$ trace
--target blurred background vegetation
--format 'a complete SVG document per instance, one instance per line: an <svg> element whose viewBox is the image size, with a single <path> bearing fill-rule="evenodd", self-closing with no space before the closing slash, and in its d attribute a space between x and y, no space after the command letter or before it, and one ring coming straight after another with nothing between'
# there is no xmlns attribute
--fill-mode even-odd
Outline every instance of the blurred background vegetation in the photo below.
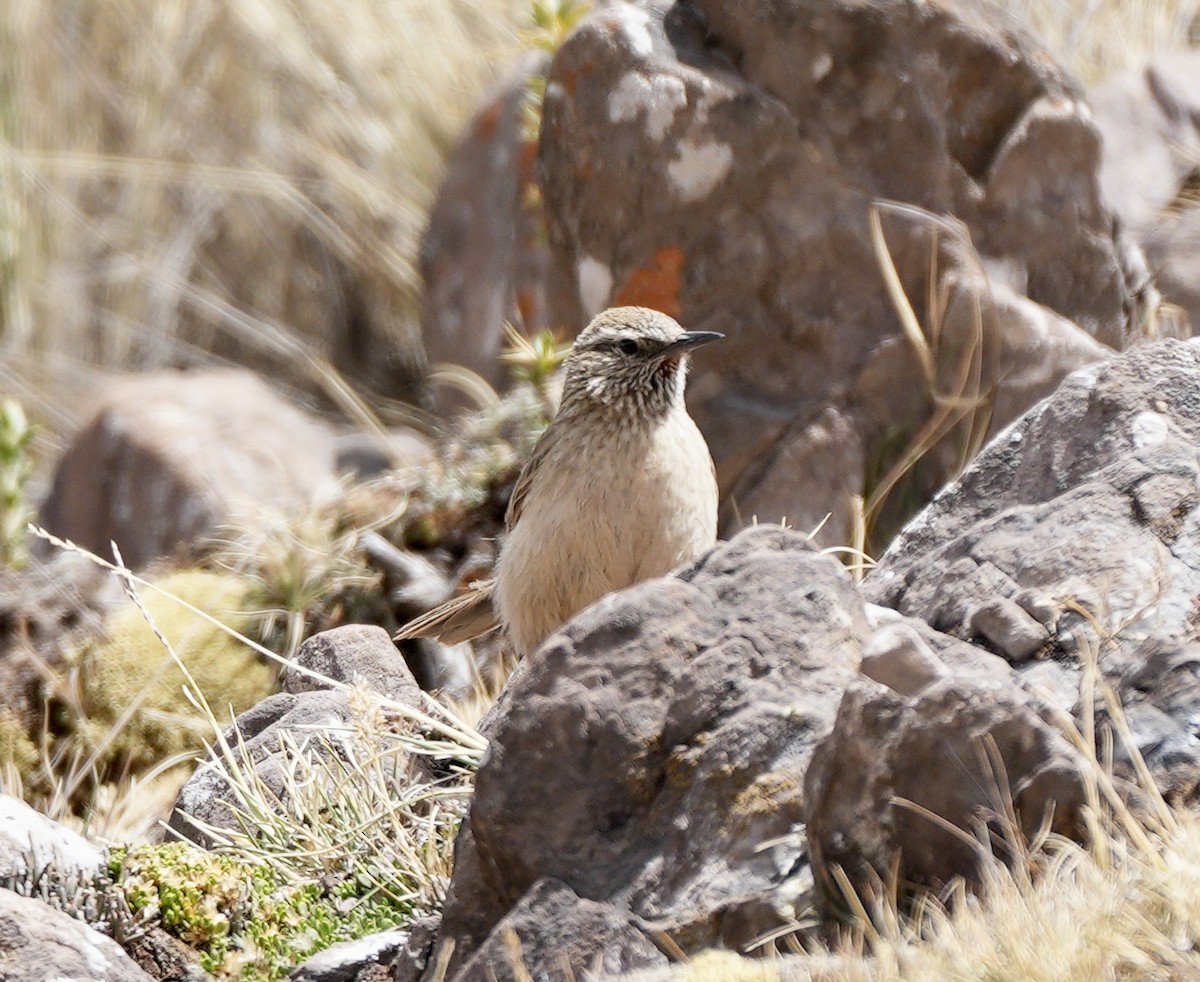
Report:
<svg viewBox="0 0 1200 982"><path fill-rule="evenodd" d="M24 0L0 5L0 393L17 398L39 423L36 457L53 457L94 371L233 362L255 367L298 395L320 389L312 373L331 367L382 399L410 399L423 368L417 339L420 289L415 263L419 237L444 158L488 83L515 58L529 13L527 0Z"/></svg>

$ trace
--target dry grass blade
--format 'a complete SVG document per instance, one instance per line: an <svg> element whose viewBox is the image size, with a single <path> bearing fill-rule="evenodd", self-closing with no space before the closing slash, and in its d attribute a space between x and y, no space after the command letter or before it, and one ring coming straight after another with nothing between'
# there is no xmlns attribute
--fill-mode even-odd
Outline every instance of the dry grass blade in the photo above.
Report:
<svg viewBox="0 0 1200 982"><path fill-rule="evenodd" d="M927 385L932 389L936 383L936 372L934 355L908 298L892 258L883 233L878 206L872 206L869 213L871 240L884 281L904 332L917 358Z"/></svg>

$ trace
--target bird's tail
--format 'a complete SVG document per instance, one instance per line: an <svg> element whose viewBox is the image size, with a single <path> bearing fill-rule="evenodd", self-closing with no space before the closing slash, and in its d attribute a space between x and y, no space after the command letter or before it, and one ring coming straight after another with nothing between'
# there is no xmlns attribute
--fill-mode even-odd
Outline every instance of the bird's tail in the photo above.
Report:
<svg viewBox="0 0 1200 982"><path fill-rule="evenodd" d="M445 644L455 644L474 639L498 627L500 620L493 603L494 578L475 582L463 593L441 604L404 625L394 637L396 641L426 637L435 637Z"/></svg>

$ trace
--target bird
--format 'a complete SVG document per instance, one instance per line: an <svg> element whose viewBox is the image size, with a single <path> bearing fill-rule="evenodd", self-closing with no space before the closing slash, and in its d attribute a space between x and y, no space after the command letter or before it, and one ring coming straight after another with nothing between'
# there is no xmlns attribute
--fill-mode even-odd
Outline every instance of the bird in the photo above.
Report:
<svg viewBox="0 0 1200 982"><path fill-rule="evenodd" d="M684 394L690 352L725 336L714 331L687 331L669 315L643 307L623 306L601 311L577 337L564 362L564 380L560 408L535 445L515 484L505 516L505 533L492 576L403 626L395 640L437 636L445 644L458 644L503 626L516 656L523 659L572 616L610 592L668 572L697 558L716 543L718 489L709 447L685 407Z"/></svg>

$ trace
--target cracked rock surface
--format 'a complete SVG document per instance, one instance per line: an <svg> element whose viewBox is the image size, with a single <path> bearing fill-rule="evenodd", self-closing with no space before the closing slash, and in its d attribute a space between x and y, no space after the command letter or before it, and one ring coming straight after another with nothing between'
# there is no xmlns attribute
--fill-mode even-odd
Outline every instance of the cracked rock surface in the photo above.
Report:
<svg viewBox="0 0 1200 982"><path fill-rule="evenodd" d="M1200 649L1194 641L1200 613L1200 345L1170 340L1137 348L1111 362L1075 373L1054 395L1011 426L897 538L864 584L869 599L928 622L933 628L984 645L1051 688L1070 689L1082 659L1093 655L1124 701L1139 747L1168 790L1192 797L1200 758Z"/></svg>

